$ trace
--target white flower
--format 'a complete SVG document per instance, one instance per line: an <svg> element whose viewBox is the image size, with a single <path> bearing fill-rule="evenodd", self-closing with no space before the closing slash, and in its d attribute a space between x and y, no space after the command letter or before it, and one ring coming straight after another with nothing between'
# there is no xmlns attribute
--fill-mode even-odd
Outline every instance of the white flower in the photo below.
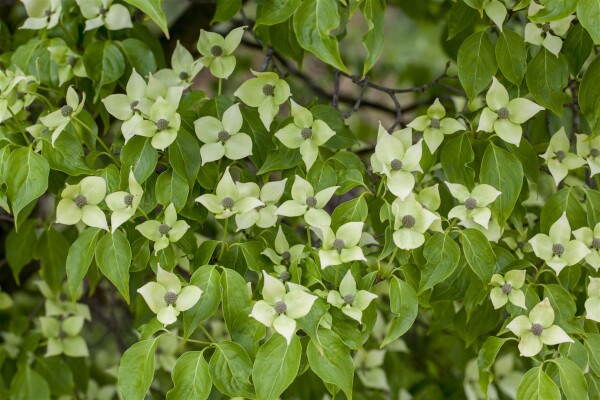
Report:
<svg viewBox="0 0 600 400"><path fill-rule="evenodd" d="M190 52L177 41L177 44L171 58L171 68L162 69L156 72L155 77L169 86L182 86L187 88L192 84L195 77L203 67L202 63L195 62Z"/></svg>
<svg viewBox="0 0 600 400"><path fill-rule="evenodd" d="M224 38L220 34L213 32L201 30L197 46L199 53L203 56L198 61L198 63L210 69L212 75L220 79L227 79L232 73L236 64L236 59L233 53L239 45L242 39L245 27L243 26L234 29Z"/></svg>
<svg viewBox="0 0 600 400"><path fill-rule="evenodd" d="M86 19L84 32L90 30L103 26L110 30L118 30L133 27L128 9L123 4L112 4L113 0L76 0L79 6L82 14Z"/></svg>
<svg viewBox="0 0 600 400"><path fill-rule="evenodd" d="M47 350L45 356L48 357L64 354L70 357L87 357L89 354L86 342L80 334L84 324L84 318L80 316L70 316L61 321L56 318L50 317L40 317L40 326L42 333L47 339Z"/></svg>
<svg viewBox="0 0 600 400"><path fill-rule="evenodd" d="M143 193L143 189L136 180L132 169L129 175L129 192L120 191L109 194L106 198L106 204L113 212L111 215L111 228L113 232L121 225L134 215L141 201Z"/></svg>
<svg viewBox="0 0 600 400"><path fill-rule="evenodd" d="M354 356L354 364L357 374L363 385L369 388L386 391L390 390L386 374L383 366L386 350L367 350L359 349Z"/></svg>
<svg viewBox="0 0 600 400"><path fill-rule="evenodd" d="M45 126L53 130L52 137L52 145L53 145L66 126L70 123L83 108L86 96L84 91L82 94L82 100L80 101L78 96L72 86L70 86L67 91L66 98L66 104L59 109L47 115L40 118L40 122Z"/></svg>
<svg viewBox="0 0 600 400"><path fill-rule="evenodd" d="M285 189L287 178L280 181L268 182L261 188L255 183L251 182L245 183L238 183L235 185L239 188L240 196L256 198L263 202L263 205L259 206L244 213L240 213L236 214L235 218L238 230L246 229L254 225L264 229L274 226L277 221L277 206L275 205L281 198Z"/></svg>
<svg viewBox="0 0 600 400"><path fill-rule="evenodd" d="M50 29L56 26L59 21L62 9L62 0L21 0L25 7L28 17L20 28L21 29L26 29L39 30L45 28Z"/></svg>
<svg viewBox="0 0 600 400"><path fill-rule="evenodd" d="M600 323L600 278L591 278L587 289L588 297L585 303L586 313L586 318Z"/></svg>
<svg viewBox="0 0 600 400"><path fill-rule="evenodd" d="M451 209L448 215L448 219L458 218L462 221L472 220L483 228L488 229L488 225L491 217L491 211L488 207L501 193L490 185L484 184L476 185L470 193L464 185L445 182L451 193L461 204Z"/></svg>
<svg viewBox="0 0 600 400"><path fill-rule="evenodd" d="M287 267L288 267L298 262L302 257L305 245L299 244L290 247L290 246L280 226L274 242L274 249L270 248L267 248L261 253L270 259L275 265L275 270L279 269L280 276L283 271L287 271ZM278 268L278 266L284 266L284 269ZM286 278L281 280L287 280Z"/></svg>
<svg viewBox="0 0 600 400"><path fill-rule="evenodd" d="M593 230L587 227L583 227L572 232L575 238L584 244L590 250L589 254L585 256L585 260L594 270L598 271L600 268L600 223L597 223Z"/></svg>
<svg viewBox="0 0 600 400"><path fill-rule="evenodd" d="M89 226L107 230L108 232L108 226L105 214L97 205L104 200L106 193L106 181L101 177L89 176L84 178L76 185L66 185L61 194L61 199L57 206L56 215L56 222L65 225L74 225L81 221Z"/></svg>
<svg viewBox="0 0 600 400"><path fill-rule="evenodd" d="M323 208L329 201L339 186L326 188L316 193L311 184L296 174L291 190L292 200L285 201L278 209L275 214L290 217L303 216L307 224L317 227L328 226L331 222L331 217Z"/></svg>
<svg viewBox="0 0 600 400"><path fill-rule="evenodd" d="M403 202L398 198L392 204L392 212L394 215L394 227L393 240L397 247L404 250L411 250L420 247L425 241L424 233L429 229L434 222L440 219L437 215L425 208L418 202L412 193Z"/></svg>
<svg viewBox="0 0 600 400"><path fill-rule="evenodd" d="M377 295L365 290L357 290L356 282L349 269L340 284L339 291L332 290L328 292L327 302L338 308L340 308L343 313L362 324L362 313L377 296Z"/></svg>
<svg viewBox="0 0 600 400"><path fill-rule="evenodd" d="M541 45L557 57L562 47L563 42L562 38L566 35L571 23L575 17L573 14L564 18L554 21L539 24L531 23L526 24L524 34L524 41L536 45ZM530 17L536 14L545 7L532 1L528 10L528 16Z"/></svg>
<svg viewBox="0 0 600 400"><path fill-rule="evenodd" d="M525 283L526 270L511 270L506 273L504 277L499 274L495 274L492 276L491 283L494 286L491 290L490 297L495 309L497 309L503 306L509 301L516 306L526 309L525 300L525 295L521 289Z"/></svg>
<svg viewBox="0 0 600 400"><path fill-rule="evenodd" d="M163 222L152 220L146 221L136 226L136 229L145 237L150 240L154 241L154 253L156 254L161 250L169 246L170 243L179 241L190 227L185 220L177 220L177 213L173 204L171 202L165 209Z"/></svg>
<svg viewBox="0 0 600 400"><path fill-rule="evenodd" d="M588 165L590 169L590 176L593 176L600 172L600 137L591 138L590 136L582 134L576 134L577 142L576 148L577 152L577 155L585 160Z"/></svg>
<svg viewBox="0 0 600 400"><path fill-rule="evenodd" d="M362 234L364 222L349 222L340 226L335 233L329 226L324 226L320 228L322 235L322 249L319 250L319 256L322 270L329 266L331 266L353 261L367 261L359 244Z"/></svg>
<svg viewBox="0 0 600 400"><path fill-rule="evenodd" d="M557 186L568 174L568 171L581 167L586 163L583 159L577 155L570 152L570 143L563 126L551 137L546 152L539 157L543 158L546 162L551 174Z"/></svg>
<svg viewBox="0 0 600 400"><path fill-rule="evenodd" d="M407 126L418 131L422 131L424 140L431 152L434 153L443 141L444 135L448 135L466 129L459 121L453 118L445 118L446 113L445 109L437 97L433 104L427 109L427 115L417 117L410 123Z"/></svg>

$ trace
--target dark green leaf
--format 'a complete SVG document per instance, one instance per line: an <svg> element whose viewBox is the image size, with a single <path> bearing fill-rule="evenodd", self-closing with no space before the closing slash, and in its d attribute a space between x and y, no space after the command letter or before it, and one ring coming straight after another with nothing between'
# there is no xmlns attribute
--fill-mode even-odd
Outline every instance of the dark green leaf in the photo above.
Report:
<svg viewBox="0 0 600 400"><path fill-rule="evenodd" d="M257 354L252 373L252 377L256 390L256 396L257 400L276 400L281 394L295 379L299 369L302 352L302 347L297 336L292 336L289 346L285 338L278 334L274 334L268 341L261 346Z"/></svg>
<svg viewBox="0 0 600 400"><path fill-rule="evenodd" d="M489 86L498 68L493 46L485 31L481 31L472 35L463 42L458 52L458 73L460 81L467 94L468 98L472 101L480 92Z"/></svg>
<svg viewBox="0 0 600 400"><path fill-rule="evenodd" d="M129 242L123 233L119 229L112 234L107 233L98 242L95 252L96 261L101 271L115 286L128 303L130 299L129 290L129 270L132 258L132 254Z"/></svg>
<svg viewBox="0 0 600 400"><path fill-rule="evenodd" d="M549 109L559 116L562 114L564 99L563 89L566 87L569 75L568 64L564 55L560 54L558 57L548 51L543 47L538 55L531 60L527 66L526 81L529 91L537 103Z"/></svg>

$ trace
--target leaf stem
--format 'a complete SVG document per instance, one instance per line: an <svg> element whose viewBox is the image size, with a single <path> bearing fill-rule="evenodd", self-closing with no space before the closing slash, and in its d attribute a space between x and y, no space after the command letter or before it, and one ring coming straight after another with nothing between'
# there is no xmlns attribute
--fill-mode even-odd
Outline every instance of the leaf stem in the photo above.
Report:
<svg viewBox="0 0 600 400"><path fill-rule="evenodd" d="M199 327L207 338L212 342L216 342L214 338L212 336L201 323L199 326Z"/></svg>
<svg viewBox="0 0 600 400"><path fill-rule="evenodd" d="M218 83L218 91L219 92L216 94L220 96L222 92L222 80L223 79L219 78Z"/></svg>
<svg viewBox="0 0 600 400"><path fill-rule="evenodd" d="M113 160L118 167L120 167L120 162L112 153L110 149L103 141L96 132L95 132L82 121L76 117L72 119L77 122L87 131L98 140L96 141L99 142L101 146L105 151L108 156Z"/></svg>
<svg viewBox="0 0 600 400"><path fill-rule="evenodd" d="M222 243L218 258L219 262L221 261L226 245L227 236L228 232L228 228L229 218L226 218L225 220L224 227L224 231L222 241Z"/></svg>

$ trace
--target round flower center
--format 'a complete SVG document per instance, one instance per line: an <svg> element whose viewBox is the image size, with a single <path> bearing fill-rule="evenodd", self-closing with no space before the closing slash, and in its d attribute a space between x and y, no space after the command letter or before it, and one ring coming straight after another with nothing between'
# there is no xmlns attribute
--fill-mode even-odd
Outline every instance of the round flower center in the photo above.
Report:
<svg viewBox="0 0 600 400"><path fill-rule="evenodd" d="M288 251L284 251L281 255L282 260L285 261L289 260L291 256L291 253Z"/></svg>
<svg viewBox="0 0 600 400"><path fill-rule="evenodd" d="M189 74L187 72L183 71L179 73L179 79L184 81L188 80L189 76Z"/></svg>
<svg viewBox="0 0 600 400"><path fill-rule="evenodd" d="M466 199L464 205L467 210L473 210L476 208L477 204L477 200L471 197L470 197Z"/></svg>
<svg viewBox="0 0 600 400"><path fill-rule="evenodd" d="M344 240L340 239L335 239L332 245L333 249L334 249L339 252L345 248L345 244Z"/></svg>
<svg viewBox="0 0 600 400"><path fill-rule="evenodd" d="M130 108L132 111L135 110L135 109L139 103L139 101L135 100L130 103Z"/></svg>
<svg viewBox="0 0 600 400"><path fill-rule="evenodd" d="M393 171L397 171L401 169L403 166L403 164L401 160L397 159L393 159L390 163L391 168Z"/></svg>
<svg viewBox="0 0 600 400"><path fill-rule="evenodd" d="M159 229L158 229L160 234L165 235L170 232L170 226L166 224L162 223L164 224L160 224Z"/></svg>
<svg viewBox="0 0 600 400"><path fill-rule="evenodd" d="M550 24L548 23L544 23L541 27L542 31L545 33L549 32L551 29Z"/></svg>
<svg viewBox="0 0 600 400"><path fill-rule="evenodd" d="M225 142L230 139L231 136L230 135L228 132L223 130L218 133L218 140L224 143Z"/></svg>
<svg viewBox="0 0 600 400"><path fill-rule="evenodd" d="M404 227L409 229L413 227L414 227L416 220L414 216L410 215L405 215L402 219L402 223Z"/></svg>
<svg viewBox="0 0 600 400"><path fill-rule="evenodd" d="M177 294L169 291L164 296L164 301L169 305L173 305L176 303L177 299Z"/></svg>
<svg viewBox="0 0 600 400"><path fill-rule="evenodd" d="M344 303L348 305L352 305L354 301L354 295L350 294L348 294L343 297Z"/></svg>
<svg viewBox="0 0 600 400"><path fill-rule="evenodd" d="M212 46L210 51L211 51L212 56L217 57L222 55L223 54L223 50L221 46L217 45L213 45L215 46Z"/></svg>
<svg viewBox="0 0 600 400"><path fill-rule="evenodd" d="M504 284L503 284L501 288L502 288L502 292L505 294L509 294L512 290L512 285L506 283Z"/></svg>
<svg viewBox="0 0 600 400"><path fill-rule="evenodd" d="M431 118L430 123L430 127L434 129L439 129L440 127L440 119L436 118Z"/></svg>
<svg viewBox="0 0 600 400"><path fill-rule="evenodd" d="M313 196L308 196L305 201L307 206L311 208L312 208L316 207L317 203L317 199Z"/></svg>
<svg viewBox="0 0 600 400"><path fill-rule="evenodd" d="M230 197L226 197L222 199L221 204L225 209L231 209L234 205L234 199Z"/></svg>
<svg viewBox="0 0 600 400"><path fill-rule="evenodd" d="M287 271L283 271L280 273L280 277L281 281L287 281L291 278L291 274Z"/></svg>
<svg viewBox="0 0 600 400"><path fill-rule="evenodd" d="M126 195L125 195L123 200L124 204L129 206L132 205L132 204L134 197L132 194L128 194Z"/></svg>
<svg viewBox="0 0 600 400"><path fill-rule="evenodd" d="M167 129L169 124L167 120L161 118L156 122L156 126L159 131L163 131L163 130Z"/></svg>
<svg viewBox="0 0 600 400"><path fill-rule="evenodd" d="M73 56L69 56L66 61L68 65L72 67L74 66L76 62L76 58Z"/></svg>
<svg viewBox="0 0 600 400"><path fill-rule="evenodd" d="M591 150L590 148L590 156L596 158L594 157L598 157L600 154L600 150L596 148L592 148Z"/></svg>
<svg viewBox="0 0 600 400"><path fill-rule="evenodd" d="M560 150L555 153L555 155L556 159L560 162L563 161L566 155L564 151Z"/></svg>
<svg viewBox="0 0 600 400"><path fill-rule="evenodd" d="M591 245L591 249L592 248L597 250L600 249L600 238L593 238Z"/></svg>
<svg viewBox="0 0 600 400"><path fill-rule="evenodd" d="M74 201L76 205L80 208L81 208L87 204L87 200L85 196L81 195L77 195Z"/></svg>
<svg viewBox="0 0 600 400"><path fill-rule="evenodd" d="M287 306L285 302L281 301L277 301L276 303L275 301L274 307L275 311L279 314L285 313L287 310Z"/></svg>
<svg viewBox="0 0 600 400"><path fill-rule="evenodd" d="M517 244L517 248L522 249L524 247L525 243L521 241L518 241Z"/></svg>
<svg viewBox="0 0 600 400"><path fill-rule="evenodd" d="M560 257L564 252L564 250L565 250L563 245L559 243L555 243L552 247L552 254Z"/></svg>
<svg viewBox="0 0 600 400"><path fill-rule="evenodd" d="M104 15L107 13L107 9L103 8L105 7L100 7L98 11L99 15L103 16Z"/></svg>
<svg viewBox="0 0 600 400"><path fill-rule="evenodd" d="M44 14L46 17L50 17L52 15L52 11L50 9L46 9L44 12Z"/></svg>
<svg viewBox="0 0 600 400"><path fill-rule="evenodd" d="M73 109L72 107L68 105L65 105L61 107L61 113L63 117L70 117L73 111Z"/></svg>
<svg viewBox="0 0 600 400"><path fill-rule="evenodd" d="M310 128L303 128L301 131L301 136L304 140L308 140L309 139L312 137L312 129Z"/></svg>
<svg viewBox="0 0 600 400"><path fill-rule="evenodd" d="M274 94L275 86L270 84L267 84L262 87L262 91L265 96L273 96Z"/></svg>
<svg viewBox="0 0 600 400"><path fill-rule="evenodd" d="M17 94L17 98L21 100L25 97L25 93L21 91L18 91Z"/></svg>
<svg viewBox="0 0 600 400"><path fill-rule="evenodd" d="M535 336L540 336L544 330L541 324L537 323L533 323L535 324L532 324L531 331Z"/></svg>
<svg viewBox="0 0 600 400"><path fill-rule="evenodd" d="M506 119L508 118L510 114L508 109L505 107L501 107L497 112L498 117L501 119Z"/></svg>

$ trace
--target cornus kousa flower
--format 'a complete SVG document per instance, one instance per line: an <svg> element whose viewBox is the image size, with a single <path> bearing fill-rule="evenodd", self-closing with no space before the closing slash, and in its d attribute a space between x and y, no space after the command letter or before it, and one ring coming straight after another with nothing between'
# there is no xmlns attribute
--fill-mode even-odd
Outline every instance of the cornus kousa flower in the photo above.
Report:
<svg viewBox="0 0 600 400"><path fill-rule="evenodd" d="M522 129L521 125L532 117L544 108L529 100L524 98L517 98L510 100L506 89L494 76L492 84L486 95L487 107L484 108L480 116L478 131L494 132L503 140L514 145L519 146L522 135Z"/></svg>
<svg viewBox="0 0 600 400"><path fill-rule="evenodd" d="M266 183L261 189L256 183L251 182L245 183L236 183L242 197L258 198L264 204L244 213L240 213L236 214L235 218L238 230L245 229L255 225L261 228L268 228L274 226L277 221L277 206L275 205L281 198L285 189L287 178L284 180Z"/></svg>
<svg viewBox="0 0 600 400"><path fill-rule="evenodd" d="M441 232L443 231L441 223L441 219L439 214L437 211L441 204L441 199L439 193L439 187L437 183L435 185L425 188L415 195L415 200L425 209L430 211L437 217L430 226L429 230Z"/></svg>
<svg viewBox="0 0 600 400"><path fill-rule="evenodd" d="M585 303L586 313L586 318L600 323L600 278L591 278L587 289L588 297Z"/></svg>
<svg viewBox="0 0 600 400"><path fill-rule="evenodd" d="M140 136L151 137L151 145L156 149L163 150L175 141L181 122L180 114L176 113L177 107L161 97L159 97L150 109L149 120L143 120L137 125L135 134Z"/></svg>
<svg viewBox="0 0 600 400"><path fill-rule="evenodd" d="M307 171L311 168L317 158L319 152L318 148L326 143L335 133L324 121L318 120L314 120L312 113L307 109L299 105L291 99L291 112L294 122L289 124L275 133L275 135L286 147L294 149L299 148L304 162L306 166Z"/></svg>
<svg viewBox="0 0 600 400"><path fill-rule="evenodd" d="M329 201L339 186L332 187L324 189L316 193L311 184L296 174L291 190L292 200L285 201L277 210L277 215L292 217L303 216L307 224L318 227L331 225L331 217L323 208Z"/></svg>
<svg viewBox="0 0 600 400"><path fill-rule="evenodd" d="M84 325L84 318L80 316L70 316L61 321L56 318L50 317L40 317L40 326L42 334L47 338L47 348L45 356L48 357L64 354L70 357L86 357L89 355L87 345L84 339L79 335Z"/></svg>
<svg viewBox="0 0 600 400"><path fill-rule="evenodd" d="M243 122L243 118L239 108L239 102L228 108L223 114L222 122L213 116L206 116L200 118L194 122L195 131L197 136L204 144L200 150L203 165L209 162L220 160L224 156L229 159L234 160L242 159L252 154L252 139L245 133L240 132Z"/></svg>
<svg viewBox="0 0 600 400"><path fill-rule="evenodd" d="M360 349L354 354L354 364L356 372L363 385L369 388L387 391L390 390L386 375L383 366L386 350L369 350L367 351Z"/></svg>
<svg viewBox="0 0 600 400"><path fill-rule="evenodd" d="M342 310L342 312L351 318L362 324L362 313L377 296L377 295L364 290L357 290L356 282L349 269L340 283L339 291L332 290L328 293L327 302Z"/></svg>
<svg viewBox="0 0 600 400"><path fill-rule="evenodd" d="M588 255L585 256L585 260L594 270L598 271L600 268L600 223L597 223L593 230L587 227L583 227L572 232L577 240L584 244L590 251Z"/></svg>
<svg viewBox="0 0 600 400"><path fill-rule="evenodd" d="M594 176L596 174L600 172L600 136L595 138L591 138L590 136L581 134L576 134L577 142L576 148L578 156L584 159L590 169L590 176Z"/></svg>
<svg viewBox="0 0 600 400"><path fill-rule="evenodd" d="M566 35L572 21L576 17L573 15L568 16L568 17L554 21L537 24L531 22L525 25L524 40L529 43L542 46L552 53L557 57L562 47L563 41L562 37ZM538 13L544 7L534 2L531 2L528 12L530 17Z"/></svg>
<svg viewBox="0 0 600 400"><path fill-rule="evenodd" d="M163 222L152 220L146 221L135 227L145 238L154 241L154 251L156 255L159 251L169 246L170 243L179 241L190 227L185 220L177 220L177 215L175 207L171 202L165 209Z"/></svg>
<svg viewBox="0 0 600 400"><path fill-rule="evenodd" d="M241 193L238 186L234 182L229 172L229 167L227 167L215 190L215 194L203 194L195 200L200 203L213 213L217 219L226 219L233 215L240 213L245 213L251 210L264 205L262 201L254 197L247 196Z"/></svg>
<svg viewBox="0 0 600 400"><path fill-rule="evenodd" d="M17 113L23 108L18 105L18 87L29 78L25 77L27 76L14 74L10 71L6 71L6 73L0 70L0 122L8 119L12 117L12 115Z"/></svg>
<svg viewBox="0 0 600 400"><path fill-rule="evenodd" d="M549 235L541 233L536 234L530 241L535 255L541 259L558 274L567 266L573 265L579 262L590 253L590 249L583 243L577 240L571 240L571 229L565 212L550 228Z"/></svg>
<svg viewBox="0 0 600 400"><path fill-rule="evenodd" d="M553 309L547 297L544 300L533 307L528 317L523 315L518 316L507 325L507 328L515 334L520 340L518 347L522 356L529 357L534 356L540 352L544 344L549 345L554 345L566 342L573 342L563 329L558 326L553 324L555 316Z"/></svg>
<svg viewBox="0 0 600 400"><path fill-rule="evenodd" d="M171 69L162 69L156 72L155 77L166 84L168 86L180 86L189 87L192 83L195 77L203 67L203 65L194 61L193 57L189 51L178 42L171 58Z"/></svg>
<svg viewBox="0 0 600 400"><path fill-rule="evenodd" d="M21 0L25 7L28 17L20 28L21 29L41 30L45 28L50 29L56 26L59 21L62 8L62 0Z"/></svg>
<svg viewBox="0 0 600 400"><path fill-rule="evenodd" d="M302 257L304 249L304 245L302 244L295 245L290 247L289 243L283 233L281 226L280 226L274 242L274 249L270 248L267 248L261 253L270 259L275 265L275 270L279 273L281 281L286 281L290 279L290 274L287 270L288 267L298 262Z"/></svg>
<svg viewBox="0 0 600 400"><path fill-rule="evenodd" d="M202 291L199 287L191 284L183 287L179 278L174 274L164 270L159 266L157 268L157 282L150 282L143 286L137 290L142 296L148 305L152 312L156 314L159 322L166 326L175 323L180 312L188 310L196 304L201 297Z"/></svg>
<svg viewBox="0 0 600 400"><path fill-rule="evenodd" d="M317 297L305 292L302 286L288 284L289 291L287 291L283 283L270 275L263 271L263 299L256 302L249 316L255 319L266 326L273 329L278 333L285 337L288 345L296 331L296 320L305 316L309 313Z"/></svg>
<svg viewBox="0 0 600 400"><path fill-rule="evenodd" d="M248 80L239 87L234 94L243 102L250 107L257 107L260 118L266 128L269 129L272 122L280 107L291 95L290 88L287 82L279 77L278 73L270 72L259 72L251 71L256 77Z"/></svg>
<svg viewBox="0 0 600 400"><path fill-rule="evenodd" d="M353 261L367 261L359 244L361 238L364 222L349 222L340 226L335 233L329 226L324 226L319 228L322 233L322 249L319 250L319 256L322 270L331 265L337 265Z"/></svg>
<svg viewBox="0 0 600 400"><path fill-rule="evenodd" d="M211 74L216 77L222 79L226 79L231 75L235 68L236 64L235 56L232 55L241 42L245 27L238 27L230 32L225 38L217 33L201 30L197 46L198 51L203 56L197 61L209 69Z"/></svg>
<svg viewBox="0 0 600 400"><path fill-rule="evenodd" d="M141 201L143 193L143 189L136 180L132 169L129 175L129 192L124 191L120 191L109 194L106 198L106 203L110 210L113 211L111 215L111 228L113 232L121 225L134 215Z"/></svg>
<svg viewBox="0 0 600 400"><path fill-rule="evenodd" d="M577 155L570 152L570 143L563 126L551 137L546 152L539 157L545 159L549 170L557 186L568 174L568 171L581 167L586 163L583 159Z"/></svg>
<svg viewBox="0 0 600 400"><path fill-rule="evenodd" d="M501 193L490 185L484 184L476 185L470 193L464 185L445 182L451 193L461 204L451 209L448 215L448 219L457 218L463 222L471 220L487 230L491 217L491 211L488 207Z"/></svg>
<svg viewBox="0 0 600 400"><path fill-rule="evenodd" d="M445 135L449 135L466 128L457 120L452 118L445 118L446 113L445 109L437 97L433 104L427 109L427 115L417 117L417 118L407 125L407 126L423 133L423 138L432 154L434 153L443 141Z"/></svg>
<svg viewBox="0 0 600 400"><path fill-rule="evenodd" d="M78 54L74 52L67 46L63 42L59 45L48 47L48 51L52 60L58 67L57 71L59 79L59 86L70 80L75 76L82 77L87 77L87 75L83 61L83 58Z"/></svg>
<svg viewBox="0 0 600 400"><path fill-rule="evenodd" d="M494 287L491 289L490 298L495 309L499 309L509 301L516 306L526 309L525 300L525 295L521 289L524 285L526 274L526 270L510 270L503 276L499 274L495 274L492 276L491 283Z"/></svg>
<svg viewBox="0 0 600 400"><path fill-rule="evenodd" d="M113 0L76 0L79 6L82 14L86 19L84 32L90 30L103 26L110 30L118 30L133 27L128 9L123 4L112 4Z"/></svg>
<svg viewBox="0 0 600 400"><path fill-rule="evenodd" d="M418 202L412 193L404 200L396 199L392 204L392 212L394 216L394 227L393 240L397 247L404 250L411 250L422 246L425 240L424 232L428 230L435 221L441 219L436 214L426 209Z"/></svg>
<svg viewBox="0 0 600 400"><path fill-rule="evenodd" d="M85 101L85 92L82 92L82 100L80 101L78 96L72 86L70 86L67 91L66 98L66 104L61 107L60 109L40 118L41 123L52 130L52 143L53 145L66 126L70 123L83 108Z"/></svg>
<svg viewBox="0 0 600 400"><path fill-rule="evenodd" d="M391 192L403 201L412 191L415 184L415 179L412 172L423 172L419 163L422 155L422 145L420 141L413 145L412 142L412 129L409 128L389 134L380 124L378 134L377 142L374 153L371 157L371 164L374 172L381 174L386 176L386 185Z"/></svg>
<svg viewBox="0 0 600 400"><path fill-rule="evenodd" d="M81 221L89 226L107 230L108 232L108 226L105 214L97 205L104 200L106 193L106 181L101 177L90 176L84 178L76 185L66 185L61 194L61 199L57 206L56 215L56 222L65 225L74 225Z"/></svg>

